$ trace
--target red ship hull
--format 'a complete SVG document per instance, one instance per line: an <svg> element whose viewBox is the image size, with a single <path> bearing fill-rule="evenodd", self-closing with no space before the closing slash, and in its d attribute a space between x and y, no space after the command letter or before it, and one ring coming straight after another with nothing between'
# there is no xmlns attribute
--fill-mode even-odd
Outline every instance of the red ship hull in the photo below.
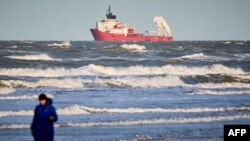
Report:
<svg viewBox="0 0 250 141"><path fill-rule="evenodd" d="M164 42L173 41L173 37L161 36L154 36L150 35L138 34L132 33L134 34L129 34L126 36L123 34L117 34L105 32L103 32L97 29L90 29L95 41L112 41L133 42L143 41L154 42Z"/></svg>

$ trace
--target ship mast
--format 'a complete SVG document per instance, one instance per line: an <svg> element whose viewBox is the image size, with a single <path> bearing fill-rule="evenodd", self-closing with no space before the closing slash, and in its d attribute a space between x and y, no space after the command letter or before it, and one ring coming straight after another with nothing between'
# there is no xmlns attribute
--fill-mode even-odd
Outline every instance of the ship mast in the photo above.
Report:
<svg viewBox="0 0 250 141"><path fill-rule="evenodd" d="M116 17L116 16L113 12L112 14L111 7L110 5L109 7L106 14L106 18L109 19L114 19L115 21Z"/></svg>
<svg viewBox="0 0 250 141"><path fill-rule="evenodd" d="M108 13L111 13L111 6L109 4Z"/></svg>

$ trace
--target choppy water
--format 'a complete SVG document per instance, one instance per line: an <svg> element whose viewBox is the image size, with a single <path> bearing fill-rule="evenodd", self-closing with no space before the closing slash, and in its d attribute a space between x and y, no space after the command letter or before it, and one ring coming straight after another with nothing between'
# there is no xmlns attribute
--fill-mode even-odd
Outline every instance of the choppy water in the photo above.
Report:
<svg viewBox="0 0 250 141"><path fill-rule="evenodd" d="M93 42L81 42L73 41L69 43L64 43L60 41L0 41L0 140L23 141L32 141L29 129L37 97L40 93L44 92L54 99L60 121L56 125L56 141L66 141L70 140L79 141L100 141L139 139L180 140L223 140L223 124L250 124L250 41L223 41L152 43L115 43Z"/></svg>

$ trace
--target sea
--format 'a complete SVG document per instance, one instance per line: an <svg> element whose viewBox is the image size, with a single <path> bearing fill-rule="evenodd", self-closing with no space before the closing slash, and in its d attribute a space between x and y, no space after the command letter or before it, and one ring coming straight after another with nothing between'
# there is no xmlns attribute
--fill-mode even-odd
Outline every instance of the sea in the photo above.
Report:
<svg viewBox="0 0 250 141"><path fill-rule="evenodd" d="M59 118L55 126L55 141L159 141L163 140L172 141L223 141L223 133L224 125L231 124L250 124L250 41L178 41L162 43L140 42L105 42L83 41L0 41L0 141L33 141L30 126L33 116L33 111L38 102L38 95L44 93L53 99Z"/></svg>

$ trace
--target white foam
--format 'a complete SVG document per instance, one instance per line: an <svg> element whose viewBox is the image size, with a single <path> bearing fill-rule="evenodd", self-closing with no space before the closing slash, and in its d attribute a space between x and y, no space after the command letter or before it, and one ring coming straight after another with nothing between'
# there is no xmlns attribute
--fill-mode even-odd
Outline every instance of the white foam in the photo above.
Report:
<svg viewBox="0 0 250 141"><path fill-rule="evenodd" d="M166 76L160 77L162 76L148 77L138 77L126 76L128 77L116 78L108 78L110 79L104 78L86 79L74 78L54 79L41 79L37 81L33 82L17 80L2 80L1 83L6 86L11 87L17 88L22 87L34 88L41 87L66 88L64 89L77 88L83 88L85 85L90 86L94 86L115 87L132 87L137 88L135 87L142 88L147 88L154 87L152 88L169 87L182 86L186 86L186 84L181 80L179 76Z"/></svg>
<svg viewBox="0 0 250 141"><path fill-rule="evenodd" d="M174 59L189 59L200 58L206 56L202 53L197 53L195 54L187 55L176 58Z"/></svg>
<svg viewBox="0 0 250 141"><path fill-rule="evenodd" d="M56 47L69 48L71 46L70 41L65 41L61 43L57 43L49 44L46 46L52 47Z"/></svg>
<svg viewBox="0 0 250 141"><path fill-rule="evenodd" d="M35 113L31 110L21 110L17 111L0 111L0 117L11 116L33 116L34 114Z"/></svg>
<svg viewBox="0 0 250 141"><path fill-rule="evenodd" d="M15 45L8 48L14 48L14 49L19 47Z"/></svg>
<svg viewBox="0 0 250 141"><path fill-rule="evenodd" d="M195 85L196 87L201 88L207 88L211 89L212 87L212 89L225 88L250 88L250 84L244 83L202 83Z"/></svg>
<svg viewBox="0 0 250 141"><path fill-rule="evenodd" d="M10 94L15 92L15 89L13 88L0 88L0 94L7 95L5 94Z"/></svg>
<svg viewBox="0 0 250 141"><path fill-rule="evenodd" d="M146 49L147 48L143 45L133 44L128 45L130 44L122 44L120 47L127 50L134 51L142 51Z"/></svg>
<svg viewBox="0 0 250 141"><path fill-rule="evenodd" d="M101 126L121 126L134 125L138 125L155 124L159 124L182 123L193 123L206 122L225 121L229 121L239 119L249 119L250 117L250 115L246 114L242 115L238 115L222 116L216 116L202 117L184 118L180 118L168 119L164 118L158 119L133 120L121 121L101 122L92 122L74 123L66 123L66 126L73 127L82 127Z"/></svg>
<svg viewBox="0 0 250 141"><path fill-rule="evenodd" d="M27 41L25 40L20 42L28 44L33 44L35 42L29 41Z"/></svg>
<svg viewBox="0 0 250 141"><path fill-rule="evenodd" d="M120 67L107 67L95 65L90 65L88 66L88 70L97 74L112 75L159 75L163 74L180 75L196 75L215 74L247 74L242 69L238 68L232 68L221 65L220 64L216 64L216 65L200 67L196 67L178 66L168 65L160 67L152 67L140 66Z"/></svg>
<svg viewBox="0 0 250 141"><path fill-rule="evenodd" d="M61 68L36 69L32 68L20 68L4 69L0 69L0 75L15 76L21 76L42 77L55 77L64 76L85 75L122 75L120 76L127 75L159 75L163 74L176 75L196 75L217 74L249 74L248 72L244 72L242 69L238 68L233 68L225 66L218 64L210 66L197 67L177 66L169 65L158 67L139 66L121 67L109 67L90 64L92 65L85 66L78 68L69 69Z"/></svg>
<svg viewBox="0 0 250 141"><path fill-rule="evenodd" d="M38 95L23 95L19 96L10 96L0 97L0 100L31 100L39 98L38 97ZM46 94L47 96L52 98L55 96L48 94Z"/></svg>
<svg viewBox="0 0 250 141"><path fill-rule="evenodd" d="M93 75L93 74L88 72L87 69L87 67L83 67L74 69L56 68L41 69L29 68L20 68L4 69L0 69L0 75L13 76L22 76L39 77L54 77L67 76L84 75ZM30 73L27 73L28 72Z"/></svg>
<svg viewBox="0 0 250 141"><path fill-rule="evenodd" d="M234 44L239 45L245 45L245 42L243 41L241 42L237 42Z"/></svg>
<svg viewBox="0 0 250 141"><path fill-rule="evenodd" d="M30 128L30 125L28 124L13 124L5 125L1 124L0 127L0 129L21 129Z"/></svg>
<svg viewBox="0 0 250 141"><path fill-rule="evenodd" d="M36 95L23 95L21 96L12 96L0 97L0 100L19 100L30 99L28 100L32 99L36 99L39 97Z"/></svg>
<svg viewBox="0 0 250 141"><path fill-rule="evenodd" d="M202 94L217 95L237 95L241 94L239 95L246 94L250 94L250 90L246 90L245 92L245 90L233 91L228 91L214 90L197 90L199 91L195 91L194 94Z"/></svg>
<svg viewBox="0 0 250 141"><path fill-rule="evenodd" d="M133 87L148 88L152 87L156 88L167 87L184 86L187 85L177 76L168 76L164 77L158 76L160 77L127 77L119 78L103 79L97 79L93 82L102 85L108 86L127 87Z"/></svg>
<svg viewBox="0 0 250 141"><path fill-rule="evenodd" d="M231 41L225 41L224 44L231 44Z"/></svg>
<svg viewBox="0 0 250 141"><path fill-rule="evenodd" d="M223 107L211 108L207 107L199 108L175 108L170 109L166 108L100 108L90 107L77 105L73 105L71 106L57 109L57 113L60 115L76 115L93 114L97 113L102 114L100 113L115 114L122 114L127 113L125 114L144 113L197 113L216 112L225 112L229 111L250 110L250 107ZM0 111L0 117L9 116L31 116L33 115L33 111L31 110L22 110L18 111Z"/></svg>
<svg viewBox="0 0 250 141"><path fill-rule="evenodd" d="M61 113L66 114L72 115L73 114L78 114L97 113L109 113L113 114L124 113L163 113L195 113L214 112L221 112L239 110L250 110L250 107L227 107L209 108L206 107L202 108L178 108L174 109L158 108L97 108L82 106L76 105L74 105L67 108L64 108L58 111L61 111Z"/></svg>
<svg viewBox="0 0 250 141"><path fill-rule="evenodd" d="M231 121L239 119L249 119L250 117L250 115L248 114L236 114L238 115L219 116L200 117L184 118L165 118L153 119L149 119L129 120L125 120L121 121L121 120L116 121L98 122L92 122L72 123L60 123L55 125L56 128L61 127L59 128L66 127L83 127L102 126L119 126L138 125L157 124L170 124L193 123L204 123L208 122L225 121ZM0 125L0 129L15 129L30 128L30 125L28 124L10 124L8 125Z"/></svg>
<svg viewBox="0 0 250 141"><path fill-rule="evenodd" d="M59 61L62 59L57 59L53 58L46 54L39 54L37 55L30 55L16 56L4 56L7 58L21 60L30 60L34 61L37 60L52 61Z"/></svg>
<svg viewBox="0 0 250 141"><path fill-rule="evenodd" d="M65 78L63 79L42 79L35 82L30 82L18 80L2 80L1 82L5 85L13 87L28 87L32 88L43 87L47 87L64 88L82 88L83 86L83 81L81 79L77 79Z"/></svg>
<svg viewBox="0 0 250 141"><path fill-rule="evenodd" d="M175 60L187 60L191 59L192 60L207 61L213 62L224 61L228 61L233 59L231 58L219 56L209 56L205 55L202 53L194 53L196 54L187 55L179 57L169 59L170 61Z"/></svg>

